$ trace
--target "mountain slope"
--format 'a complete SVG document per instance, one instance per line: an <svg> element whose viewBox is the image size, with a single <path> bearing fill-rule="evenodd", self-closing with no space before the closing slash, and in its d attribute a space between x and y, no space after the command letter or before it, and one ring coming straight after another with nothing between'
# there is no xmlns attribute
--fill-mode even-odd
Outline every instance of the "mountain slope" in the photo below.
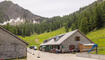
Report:
<svg viewBox="0 0 105 60"><path fill-rule="evenodd" d="M94 42L97 44L98 44L99 47L105 47L105 28L104 28L94 31L88 33L87 36L89 38Z"/></svg>
<svg viewBox="0 0 105 60"><path fill-rule="evenodd" d="M50 32L46 33L38 34L40 35L36 34L29 36L24 37L18 36L21 38L24 40L25 40L30 43L30 42L33 43L35 43L34 39L35 41L36 37L39 41L39 43L41 43L45 40L54 36L61 34L66 33L65 28L60 28L60 29ZM99 47L105 47L105 28L103 28L101 29L89 32L86 36L90 39L97 44L98 44ZM33 44L29 44L31 45ZM69 31L70 31L70 30L69 29ZM32 42L32 40L33 40L33 41Z"/></svg>
<svg viewBox="0 0 105 60"><path fill-rule="evenodd" d="M62 28L48 33L38 34L40 35L35 34L30 36L24 37L18 36L30 44L29 45L29 46L33 45L38 46L45 40L54 36L61 34L66 33L65 30L65 28ZM90 39L95 43L98 44L98 54L105 54L105 28L103 28L101 29L89 32L86 36ZM94 53L96 52L91 52Z"/></svg>
<svg viewBox="0 0 105 60"><path fill-rule="evenodd" d="M65 33L65 28L64 27L57 30L47 33L48 32L41 34L37 35L39 34L34 34L30 36L23 37L19 36L19 37L29 43L29 47L30 45L34 45L38 46L45 40L54 36Z"/></svg>
<svg viewBox="0 0 105 60"><path fill-rule="evenodd" d="M0 2L0 23L3 23L4 21L8 21L12 19L13 20L14 19L15 21L18 17L21 21L22 20L30 22L38 23L42 21L41 20L44 18L37 15L35 15L29 11L21 7L17 4L12 3L14 2L8 1L2 1L4 2Z"/></svg>
<svg viewBox="0 0 105 60"><path fill-rule="evenodd" d="M98 44L98 54L104 54L105 56L105 28L104 28L94 31L88 33L87 36L87 37L97 44ZM90 53L94 53L96 52L92 52Z"/></svg>

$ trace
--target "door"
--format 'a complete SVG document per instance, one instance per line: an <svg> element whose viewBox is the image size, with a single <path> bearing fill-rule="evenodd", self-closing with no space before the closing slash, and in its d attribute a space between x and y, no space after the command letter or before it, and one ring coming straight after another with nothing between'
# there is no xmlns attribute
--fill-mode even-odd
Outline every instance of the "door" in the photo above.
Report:
<svg viewBox="0 0 105 60"><path fill-rule="evenodd" d="M74 50L75 49L75 45L70 45L69 48L70 50Z"/></svg>

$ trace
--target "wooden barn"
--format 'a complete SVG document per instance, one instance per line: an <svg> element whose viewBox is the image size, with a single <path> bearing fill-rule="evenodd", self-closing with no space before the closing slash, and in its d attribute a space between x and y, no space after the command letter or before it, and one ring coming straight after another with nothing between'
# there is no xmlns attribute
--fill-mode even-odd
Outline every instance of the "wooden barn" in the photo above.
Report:
<svg viewBox="0 0 105 60"><path fill-rule="evenodd" d="M19 38L15 35L5 29L1 27L0 28L0 59L8 59L15 58L26 57L27 55L27 47L28 43L25 42Z"/></svg>
<svg viewBox="0 0 105 60"><path fill-rule="evenodd" d="M82 33L77 29L78 30L74 30L74 31L63 34L56 36L44 41L40 46L40 50L44 51L55 52L56 51L61 52L65 52L78 51L82 51L80 52L85 51L87 51L92 48L92 46L95 44Z"/></svg>

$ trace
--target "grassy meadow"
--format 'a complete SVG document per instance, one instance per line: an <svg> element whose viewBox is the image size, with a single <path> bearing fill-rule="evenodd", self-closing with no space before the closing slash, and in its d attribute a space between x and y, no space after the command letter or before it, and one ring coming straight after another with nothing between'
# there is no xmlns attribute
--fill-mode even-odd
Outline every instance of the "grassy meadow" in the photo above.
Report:
<svg viewBox="0 0 105 60"><path fill-rule="evenodd" d="M46 32L42 34L38 35L36 34L30 35L32 36L23 37L19 36L19 37L29 43L29 46L33 45L38 46L45 40L54 36L65 33L65 28L60 28L62 29L54 30L56 31L46 33Z"/></svg>
<svg viewBox="0 0 105 60"><path fill-rule="evenodd" d="M105 56L105 28L100 29L95 31L93 31L87 34L87 37L97 44L98 44L98 54L104 54ZM91 52L94 53L96 52Z"/></svg>
<svg viewBox="0 0 105 60"><path fill-rule="evenodd" d="M54 30L56 31L46 33L46 32L42 34L39 35L35 34L31 35L31 36L24 37L18 36L21 38L30 44L29 45L29 46L33 45L38 46L45 40L51 37L61 34L66 33L65 30L65 28L60 28L62 29ZM97 53L101 54L105 54L105 28L104 28L94 31L89 32L86 36L90 39L95 43L98 44L99 50L99 52ZM91 52L94 53L96 52Z"/></svg>

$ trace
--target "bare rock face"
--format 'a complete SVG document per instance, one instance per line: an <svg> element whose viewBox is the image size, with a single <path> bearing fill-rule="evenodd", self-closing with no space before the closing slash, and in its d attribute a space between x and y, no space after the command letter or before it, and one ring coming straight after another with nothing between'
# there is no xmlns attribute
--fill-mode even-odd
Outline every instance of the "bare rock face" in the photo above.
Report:
<svg viewBox="0 0 105 60"><path fill-rule="evenodd" d="M29 11L23 8L18 5L13 3L14 2L8 1L2 1L4 2L0 2L0 23L4 23L6 21L10 21L11 19L15 19L14 20L18 18L22 19L23 20L25 21L23 22L31 22L40 23L44 18L37 15L35 15Z"/></svg>

